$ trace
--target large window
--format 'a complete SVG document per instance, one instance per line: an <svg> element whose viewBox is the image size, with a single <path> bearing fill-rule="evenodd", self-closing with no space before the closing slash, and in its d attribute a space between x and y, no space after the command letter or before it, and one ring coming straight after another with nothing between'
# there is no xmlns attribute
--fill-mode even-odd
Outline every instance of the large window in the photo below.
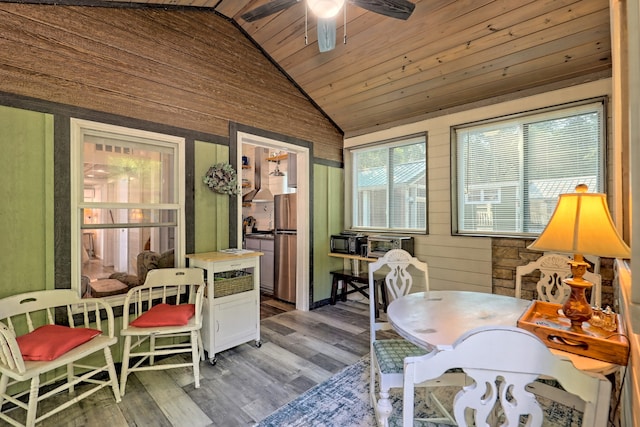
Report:
<svg viewBox="0 0 640 427"><path fill-rule="evenodd" d="M426 136L420 135L351 150L352 183L353 181L352 229L409 232L427 232L427 201Z"/></svg>
<svg viewBox="0 0 640 427"><path fill-rule="evenodd" d="M184 256L184 174L182 170L183 139L170 136L79 120L72 120L72 220L74 225L72 247L73 252L72 267L81 281L75 284L84 297L99 297L126 293L129 287L140 283L139 274L149 268L156 268L161 261L165 267L176 265Z"/></svg>
<svg viewBox="0 0 640 427"><path fill-rule="evenodd" d="M454 231L459 234L514 235L537 235L544 229L555 208L559 194L574 192L577 184L587 184L590 192L603 192L605 145L605 117L603 100L594 100L541 111L453 128L453 168L456 184L453 188L457 209L453 210Z"/></svg>

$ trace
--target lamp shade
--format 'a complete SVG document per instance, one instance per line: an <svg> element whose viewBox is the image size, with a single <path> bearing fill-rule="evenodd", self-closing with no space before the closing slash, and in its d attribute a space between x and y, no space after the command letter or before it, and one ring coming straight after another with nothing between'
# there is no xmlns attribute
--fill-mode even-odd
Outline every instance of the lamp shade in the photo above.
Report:
<svg viewBox="0 0 640 427"><path fill-rule="evenodd" d="M630 249L618 233L613 223L608 207L605 194L595 193L586 193L587 186L583 184L576 187L576 193L561 194L555 210L548 224L536 241L528 247L535 250L562 252L566 253L583 254L614 258L630 258Z"/></svg>
<svg viewBox="0 0 640 427"><path fill-rule="evenodd" d="M308 0L307 3L309 8L312 12L315 15L319 18L330 18L336 16L345 3L345 0Z"/></svg>

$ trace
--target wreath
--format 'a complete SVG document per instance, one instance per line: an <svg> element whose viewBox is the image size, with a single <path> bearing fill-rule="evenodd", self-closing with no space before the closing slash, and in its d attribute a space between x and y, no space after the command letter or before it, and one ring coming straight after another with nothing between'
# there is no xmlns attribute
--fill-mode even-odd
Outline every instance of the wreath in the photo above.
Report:
<svg viewBox="0 0 640 427"><path fill-rule="evenodd" d="M204 182L213 192L230 195L236 195L240 193L240 187L238 184L237 175L235 169L228 163L219 163L210 167L204 177Z"/></svg>

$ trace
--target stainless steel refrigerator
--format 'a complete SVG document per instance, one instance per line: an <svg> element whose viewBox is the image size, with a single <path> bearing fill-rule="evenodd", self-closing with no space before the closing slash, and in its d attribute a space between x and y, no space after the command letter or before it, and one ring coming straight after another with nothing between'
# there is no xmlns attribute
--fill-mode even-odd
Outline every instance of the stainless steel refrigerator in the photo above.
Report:
<svg viewBox="0 0 640 427"><path fill-rule="evenodd" d="M275 252L274 257L275 264L274 297L287 302L295 303L296 297L296 281L297 235L297 198L295 193L274 196L275 231Z"/></svg>

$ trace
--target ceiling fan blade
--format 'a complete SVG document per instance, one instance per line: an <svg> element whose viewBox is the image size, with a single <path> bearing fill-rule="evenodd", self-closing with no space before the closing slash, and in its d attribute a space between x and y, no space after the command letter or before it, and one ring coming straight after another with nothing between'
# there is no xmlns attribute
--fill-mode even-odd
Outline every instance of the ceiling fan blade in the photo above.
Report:
<svg viewBox="0 0 640 427"><path fill-rule="evenodd" d="M336 41L336 20L335 16L330 18L317 18L317 25L318 47L320 52L326 52L334 49Z"/></svg>
<svg viewBox="0 0 640 427"><path fill-rule="evenodd" d="M350 3L367 10L376 13L386 16L398 19L407 20L411 15L416 5L406 0L349 0Z"/></svg>
<svg viewBox="0 0 640 427"><path fill-rule="evenodd" d="M247 22L252 22L263 18L281 11L301 1L302 0L272 0L270 2L256 8L241 15L241 18Z"/></svg>

